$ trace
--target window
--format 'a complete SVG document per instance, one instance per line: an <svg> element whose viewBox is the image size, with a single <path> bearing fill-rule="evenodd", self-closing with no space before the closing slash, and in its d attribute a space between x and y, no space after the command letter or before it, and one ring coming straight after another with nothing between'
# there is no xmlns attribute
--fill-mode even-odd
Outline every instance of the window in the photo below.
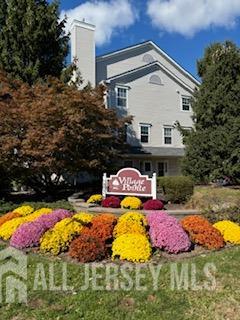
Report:
<svg viewBox="0 0 240 320"><path fill-rule="evenodd" d="M145 163L144 161L144 171L147 172L151 172L152 170L152 163L150 161L146 161Z"/></svg>
<svg viewBox="0 0 240 320"><path fill-rule="evenodd" d="M149 83L157 85L162 85L162 81L160 77L157 75L152 75L149 80Z"/></svg>
<svg viewBox="0 0 240 320"><path fill-rule="evenodd" d="M127 106L127 88L119 87L116 88L117 92L116 91L117 99L117 105L118 107L122 107L126 108Z"/></svg>
<svg viewBox="0 0 240 320"><path fill-rule="evenodd" d="M142 60L144 61L142 62L148 63L152 63L154 61L154 57L153 59L152 55L148 54L146 54L144 55Z"/></svg>
<svg viewBox="0 0 240 320"><path fill-rule="evenodd" d="M170 127L164 127L164 144L167 145L171 145L172 143L172 128Z"/></svg>
<svg viewBox="0 0 240 320"><path fill-rule="evenodd" d="M191 97L186 96L182 96L182 111L190 111L191 105Z"/></svg>
<svg viewBox="0 0 240 320"><path fill-rule="evenodd" d="M140 139L142 143L149 143L150 139L150 126L152 125L148 124L140 124Z"/></svg>

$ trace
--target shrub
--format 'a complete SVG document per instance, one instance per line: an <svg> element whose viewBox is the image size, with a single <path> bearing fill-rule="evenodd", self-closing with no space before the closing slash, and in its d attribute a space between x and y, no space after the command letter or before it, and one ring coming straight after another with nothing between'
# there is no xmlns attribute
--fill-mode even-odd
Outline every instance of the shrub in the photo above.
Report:
<svg viewBox="0 0 240 320"><path fill-rule="evenodd" d="M147 215L147 220L149 224L150 228L149 232L152 244L155 247L166 251L169 253L174 253L176 254L180 252L188 251L191 244L188 236L181 226L177 219L168 215L168 214L164 212L158 213L154 212Z"/></svg>
<svg viewBox="0 0 240 320"><path fill-rule="evenodd" d="M143 204L143 209L146 210L161 210L165 207L164 206L163 202L157 199L151 199L147 201Z"/></svg>
<svg viewBox="0 0 240 320"><path fill-rule="evenodd" d="M210 222L203 217L199 216L189 216L181 220L181 223L184 229L189 235L192 242L203 246L207 248L208 249L219 249L224 246L224 240L220 232L210 224Z"/></svg>
<svg viewBox="0 0 240 320"><path fill-rule="evenodd" d="M12 219L20 217L20 214L16 212L10 212L0 217L0 226L1 226L8 221L12 220Z"/></svg>
<svg viewBox="0 0 240 320"><path fill-rule="evenodd" d="M44 214L48 214L52 212L52 210L48 208L42 208L38 210L37 210L31 214L24 216L12 219L13 220L8 221L1 226L0 229L0 238L1 238L6 241L7 240L9 240L18 227L24 223L33 221L39 217Z"/></svg>
<svg viewBox="0 0 240 320"><path fill-rule="evenodd" d="M90 222L93 217L93 214L82 213L78 213L71 218L67 218L62 220L55 225L54 228L47 231L40 240L40 248L42 252L49 252L55 255L57 255L62 252L66 251L69 247L70 244L75 237L80 234L84 227Z"/></svg>
<svg viewBox="0 0 240 320"><path fill-rule="evenodd" d="M220 221L214 224L214 228L218 229L221 233L225 241L234 244L240 244L240 227L238 224L231 222L233 221L223 220L225 221Z"/></svg>
<svg viewBox="0 0 240 320"><path fill-rule="evenodd" d="M47 215L43 215L38 218L32 222L25 223L20 226L15 232L11 238L10 245L16 248L21 249L29 247L38 246L41 238L45 232L54 226L58 222L63 219L71 216L71 214L68 210L58 209Z"/></svg>
<svg viewBox="0 0 240 320"><path fill-rule="evenodd" d="M22 205L24 206L18 207L12 212L16 212L20 214L20 216L25 216L30 214L33 213L34 209L32 206L26 205Z"/></svg>
<svg viewBox="0 0 240 320"><path fill-rule="evenodd" d="M193 195L194 189L194 184L193 180L189 177L181 176L172 176L166 177L168 176L164 177L159 177L158 180L158 187L160 187L163 191L166 201L169 201L175 203L182 203L187 201Z"/></svg>
<svg viewBox="0 0 240 320"><path fill-rule="evenodd" d="M136 197L125 197L121 202L121 208L126 209L134 210L138 210L141 209L142 205L142 203L140 199Z"/></svg>
<svg viewBox="0 0 240 320"><path fill-rule="evenodd" d="M151 256L151 247L147 237L145 235L139 234L123 234L115 239L112 246L112 257L114 260L117 256L118 257L122 260L126 260L134 262L145 262L149 260Z"/></svg>
<svg viewBox="0 0 240 320"><path fill-rule="evenodd" d="M87 201L88 204L100 204L103 199L103 198L101 194L94 194L96 195L92 195Z"/></svg>
<svg viewBox="0 0 240 320"><path fill-rule="evenodd" d="M120 208L121 204L121 202L119 198L114 196L110 196L110 197L105 198L107 199L102 200L102 204L101 202L102 207L111 208Z"/></svg>
<svg viewBox="0 0 240 320"><path fill-rule="evenodd" d="M99 239L105 242L110 242L113 238L113 231L115 226L117 222L117 217L112 214L100 214L92 219L91 223L88 228L84 228L82 232L82 234L94 237Z"/></svg>
<svg viewBox="0 0 240 320"><path fill-rule="evenodd" d="M72 242L69 249L69 254L72 258L76 259L80 262L84 263L103 260L107 255L107 249L104 241L103 240L98 238L91 235L83 234L82 234Z"/></svg>

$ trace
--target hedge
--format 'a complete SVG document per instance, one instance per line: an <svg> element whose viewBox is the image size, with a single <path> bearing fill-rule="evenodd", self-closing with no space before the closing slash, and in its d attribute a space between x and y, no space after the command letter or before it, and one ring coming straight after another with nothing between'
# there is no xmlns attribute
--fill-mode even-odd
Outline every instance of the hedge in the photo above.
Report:
<svg viewBox="0 0 240 320"><path fill-rule="evenodd" d="M187 201L193 195L194 189L194 184L193 180L189 177L183 176L167 176L163 177L158 177L158 189L160 188L164 194L165 200L170 202L177 203L182 203Z"/></svg>

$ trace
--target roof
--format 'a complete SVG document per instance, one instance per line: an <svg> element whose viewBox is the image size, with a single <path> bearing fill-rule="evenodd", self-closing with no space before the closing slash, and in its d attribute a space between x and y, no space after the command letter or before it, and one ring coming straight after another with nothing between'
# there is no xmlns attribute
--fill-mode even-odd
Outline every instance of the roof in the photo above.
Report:
<svg viewBox="0 0 240 320"><path fill-rule="evenodd" d="M136 155L140 156L142 155L149 156L153 156L172 157L183 157L184 155L184 148L164 147L130 147L130 149L128 153L130 155Z"/></svg>
<svg viewBox="0 0 240 320"><path fill-rule="evenodd" d="M106 82L110 82L116 79L124 77L142 70L147 69L153 66L157 66L163 70L171 76L184 87L192 92L194 90L180 78L176 75L170 70L161 63L162 62L157 61L153 61L153 62L147 64L133 69L111 77L105 80Z"/></svg>
<svg viewBox="0 0 240 320"><path fill-rule="evenodd" d="M97 61L104 60L109 58L115 55L118 55L125 52L130 50L134 50L140 47L149 45L151 46L158 52L163 56L170 62L173 64L184 73L187 77L191 79L195 84L200 85L200 81L197 79L189 72L185 69L175 60L171 57L163 50L156 44L152 41L150 40L130 46L126 47L122 49L114 51L111 52L97 57Z"/></svg>

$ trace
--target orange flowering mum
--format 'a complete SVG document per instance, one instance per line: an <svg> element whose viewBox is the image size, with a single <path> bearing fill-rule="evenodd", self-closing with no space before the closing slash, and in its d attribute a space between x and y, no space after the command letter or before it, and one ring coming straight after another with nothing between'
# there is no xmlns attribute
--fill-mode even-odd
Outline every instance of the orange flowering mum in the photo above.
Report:
<svg viewBox="0 0 240 320"><path fill-rule="evenodd" d="M181 220L181 223L184 230L189 234L191 241L195 243L203 246L207 248L208 249L219 249L223 247L224 245L224 240L220 232L215 228L214 228L208 220L200 216L189 216Z"/></svg>
<svg viewBox="0 0 240 320"><path fill-rule="evenodd" d="M4 224L6 222L12 220L12 219L17 218L21 216L18 212L10 212L0 217L0 226Z"/></svg>
<svg viewBox="0 0 240 320"><path fill-rule="evenodd" d="M115 215L111 214L103 214L96 216L92 219L89 227L84 228L81 234L87 235L92 237L97 238L105 242L110 242L113 238L113 231L115 226L117 222L117 218Z"/></svg>

